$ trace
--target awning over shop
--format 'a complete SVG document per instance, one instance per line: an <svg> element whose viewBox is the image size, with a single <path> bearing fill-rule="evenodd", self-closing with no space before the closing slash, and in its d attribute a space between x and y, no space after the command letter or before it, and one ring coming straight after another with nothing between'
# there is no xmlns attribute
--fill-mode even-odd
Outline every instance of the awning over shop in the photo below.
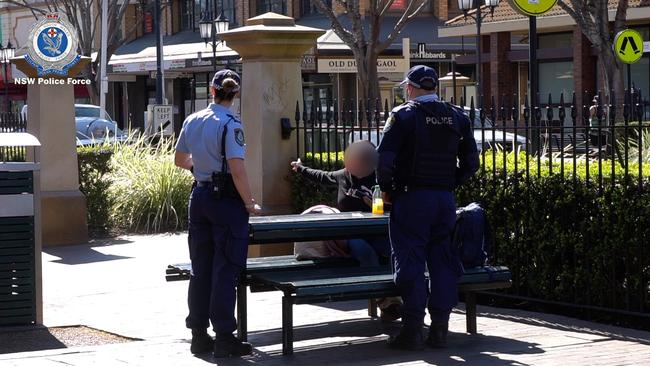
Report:
<svg viewBox="0 0 650 366"><path fill-rule="evenodd" d="M196 69L211 69L213 57L211 45L205 44L196 32L185 31L163 38L164 70L194 71ZM128 73L145 74L156 69L156 44L154 35L146 35L119 48L112 56L109 62L108 73L113 74ZM230 61L239 59L239 55L222 43L218 43L216 50L217 63L224 64Z"/></svg>

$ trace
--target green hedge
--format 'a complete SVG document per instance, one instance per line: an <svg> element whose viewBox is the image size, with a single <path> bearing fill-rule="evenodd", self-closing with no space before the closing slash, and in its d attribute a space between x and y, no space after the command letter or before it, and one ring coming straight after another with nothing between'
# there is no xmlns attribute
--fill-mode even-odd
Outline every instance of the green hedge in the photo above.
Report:
<svg viewBox="0 0 650 366"><path fill-rule="evenodd" d="M110 185L110 181L107 176L111 171L110 161L113 151L103 146L89 146L78 148L77 151L79 167L80 189L82 193L86 196L87 208L87 219L89 231L93 234L103 235L108 233L113 225L111 218L110 211L114 201L108 192Z"/></svg>
<svg viewBox="0 0 650 366"><path fill-rule="evenodd" d="M537 159L529 156L529 175L524 174L527 155L510 153L505 156L507 169L503 171L504 155L499 152L493 165L492 154L487 154L483 172L456 191L457 205L462 206L472 202L479 202L486 208L494 237L495 247L493 263L510 267L514 275L511 293L537 299L636 311L648 311L650 307L650 252L646 244L650 238L650 165L643 164L641 181L637 180L638 164L629 165L630 176L625 177L623 167L614 164L616 178L610 178L612 162L602 161L603 186L601 191L598 177L599 167L597 162L578 161L575 177L572 162L565 160L564 175L560 174L560 161L542 160L541 169L537 169ZM298 177L293 177L294 206L297 210L316 203L332 203L335 197L329 190L324 190ZM515 171L515 159L519 167ZM586 180L588 170L590 179Z"/></svg>
<svg viewBox="0 0 650 366"><path fill-rule="evenodd" d="M333 186L326 187L310 180L297 173L290 171L287 179L291 187L291 206L295 212L301 212L312 206L320 204L326 204L332 206L336 206L337 196L337 187ZM338 161L334 152L323 156L323 162L320 161L321 155L316 153L314 158L309 153L303 162L306 167L320 168L321 162L324 169L327 169L327 157L331 157L330 165L333 171L343 168L343 153L340 151Z"/></svg>

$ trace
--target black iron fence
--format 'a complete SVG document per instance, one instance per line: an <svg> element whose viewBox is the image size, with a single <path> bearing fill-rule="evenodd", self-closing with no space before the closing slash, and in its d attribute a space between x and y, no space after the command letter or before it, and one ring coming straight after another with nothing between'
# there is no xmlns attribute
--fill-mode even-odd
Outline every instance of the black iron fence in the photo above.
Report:
<svg viewBox="0 0 650 366"><path fill-rule="evenodd" d="M586 177L588 181L595 180L601 187L604 180L622 173L628 176L632 173L639 181L643 175L642 168L644 160L650 161L650 103L643 98L640 91L635 90L630 93L626 92L621 104L603 102L606 98L600 93L597 104L577 105L575 93L568 97L562 94L556 100L549 94L547 101L532 108L527 96L521 106L517 96L501 97L498 105L493 96L483 109L477 107L473 98L466 103L461 99L458 105L469 116L482 160L487 163L482 165L481 174L485 174L489 163L506 162L508 154L513 151L521 152L526 158L524 167L514 166L515 171L524 168L525 175L530 175L532 166L536 174L541 174L543 166L562 175L569 173L575 176L582 161L587 168ZM356 103L352 100L322 100L302 105L296 103L295 128L298 134L296 149L296 156L313 162L317 168L329 169L342 165L343 150L350 144L359 140L368 140L377 146L383 136L383 127L390 110L388 100ZM597 96L584 93L582 100L591 101ZM599 166L595 176L589 167L593 165ZM570 172L564 169L570 165L575 169ZM616 164L603 164L613 160Z"/></svg>
<svg viewBox="0 0 650 366"><path fill-rule="evenodd" d="M6 112L2 112L0 115L0 132L4 133L19 132L26 132L26 121L20 113ZM0 162L5 161L25 161L25 147L0 147Z"/></svg>
<svg viewBox="0 0 650 366"><path fill-rule="evenodd" d="M543 306L559 306L592 315L599 312L632 315L650 322L650 258L648 244L650 237L650 139L650 108L640 91L633 90L618 99L614 93L582 96L583 105L577 105L577 95L537 97L539 102L532 108L529 99L513 96L487 99L482 109L477 108L473 100L458 103L470 118L482 163L475 179L457 192L458 205L478 201L487 206L493 228L493 262L511 267L514 276L513 289L499 297L513 299L519 303L537 303ZM296 104L295 125L298 133L296 155L313 167L330 170L342 167L343 152L350 143L362 139L378 144L383 136L383 124L390 111L388 101L363 102L324 100L303 105Z"/></svg>

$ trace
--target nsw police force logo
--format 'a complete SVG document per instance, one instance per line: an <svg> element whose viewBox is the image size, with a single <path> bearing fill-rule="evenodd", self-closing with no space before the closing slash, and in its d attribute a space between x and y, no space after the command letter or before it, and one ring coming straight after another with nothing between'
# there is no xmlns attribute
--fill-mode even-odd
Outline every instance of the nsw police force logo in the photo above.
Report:
<svg viewBox="0 0 650 366"><path fill-rule="evenodd" d="M29 34L29 41L27 45L27 53L25 56L26 61L32 65L37 70L38 76L42 76L54 74L59 75L66 76L70 68L79 62L81 57L77 52L78 46L78 42L71 26L62 19L61 20L56 12L48 15L37 23Z"/></svg>

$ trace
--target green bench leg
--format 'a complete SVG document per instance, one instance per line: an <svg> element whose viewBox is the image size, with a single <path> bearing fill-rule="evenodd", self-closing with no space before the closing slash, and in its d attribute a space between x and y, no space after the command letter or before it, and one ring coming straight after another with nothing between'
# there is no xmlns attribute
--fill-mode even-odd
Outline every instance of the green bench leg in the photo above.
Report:
<svg viewBox="0 0 650 366"><path fill-rule="evenodd" d="M289 293L285 293L282 299L282 343L283 355L293 355L293 297Z"/></svg>
<svg viewBox="0 0 650 366"><path fill-rule="evenodd" d="M246 284L244 280L240 280L237 286L236 292L237 300L237 333L238 337L241 341L246 342L247 340L247 288Z"/></svg>
<svg viewBox="0 0 650 366"><path fill-rule="evenodd" d="M476 298L476 294L473 292L465 292L466 314L466 321L467 333L473 334L477 334L477 321Z"/></svg>
<svg viewBox="0 0 650 366"><path fill-rule="evenodd" d="M376 318L378 317L377 310L377 303L376 299L369 299L368 306L368 316L372 318Z"/></svg>

